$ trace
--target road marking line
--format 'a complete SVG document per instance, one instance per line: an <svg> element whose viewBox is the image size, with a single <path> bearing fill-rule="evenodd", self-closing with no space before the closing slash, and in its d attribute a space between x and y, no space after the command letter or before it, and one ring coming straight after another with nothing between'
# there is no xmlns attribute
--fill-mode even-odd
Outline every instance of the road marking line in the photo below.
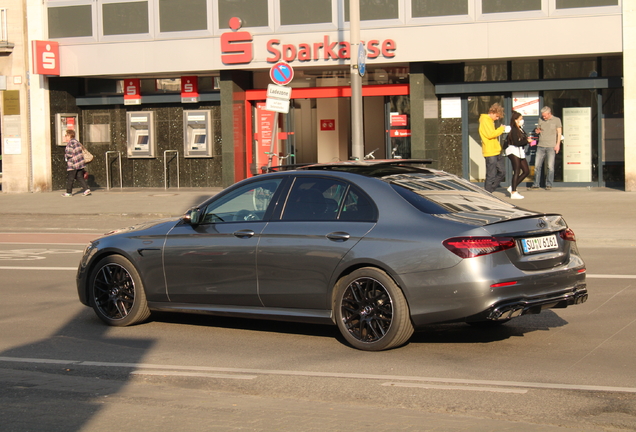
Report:
<svg viewBox="0 0 636 432"><path fill-rule="evenodd" d="M508 381L499 381L464 379L408 376L379 375L348 373L259 369L195 366L161 365L138 363L118 363L29 358L7 357L0 356L0 361L8 362L84 366L130 368L136 370L150 369L161 370L209 372L221 372L287 376L358 379L392 381L400 381L453 384L468 384L484 386L503 387L531 388L555 390L598 391L607 392L636 393L636 388L592 385L563 384Z"/></svg>
<svg viewBox="0 0 636 432"><path fill-rule="evenodd" d="M43 270L47 271L54 270L73 271L77 271L77 267L30 267L8 266L0 266L0 270Z"/></svg>
<svg viewBox="0 0 636 432"><path fill-rule="evenodd" d="M636 279L636 275L620 275L600 274L587 274L586 277L589 278L596 278L615 279Z"/></svg>
<svg viewBox="0 0 636 432"><path fill-rule="evenodd" d="M430 389L452 390L473 391L483 391L501 393L508 393L525 394L529 391L525 389L504 388L486 387L462 386L440 385L411 383L393 383L389 382L387 383L383 383L382 386L393 387L419 388Z"/></svg>
<svg viewBox="0 0 636 432"><path fill-rule="evenodd" d="M233 379L250 380L258 378L256 375L241 375L219 374L210 373L192 372L163 371L150 371L139 370L131 372L131 375L140 375L163 376L174 376L191 377L212 378Z"/></svg>

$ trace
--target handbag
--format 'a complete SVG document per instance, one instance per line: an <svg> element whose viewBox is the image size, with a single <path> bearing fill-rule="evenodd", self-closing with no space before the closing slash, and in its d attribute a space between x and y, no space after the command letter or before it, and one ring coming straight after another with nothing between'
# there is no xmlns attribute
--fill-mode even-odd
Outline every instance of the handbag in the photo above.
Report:
<svg viewBox="0 0 636 432"><path fill-rule="evenodd" d="M94 158L94 157L82 144L82 149L85 163L90 163Z"/></svg>

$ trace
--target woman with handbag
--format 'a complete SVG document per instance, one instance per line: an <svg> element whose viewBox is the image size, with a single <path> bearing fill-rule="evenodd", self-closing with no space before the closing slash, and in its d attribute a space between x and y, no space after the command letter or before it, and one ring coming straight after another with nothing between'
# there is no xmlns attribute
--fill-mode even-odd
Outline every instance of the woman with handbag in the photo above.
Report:
<svg viewBox="0 0 636 432"><path fill-rule="evenodd" d="M526 134L523 128L524 122L523 117L518 111L513 111L510 124L511 130L506 139L505 155L511 160L513 173L511 184L507 190L511 195L511 199L523 199L524 197L518 193L517 186L528 176L530 171L527 160L525 157L525 148L531 140Z"/></svg>
<svg viewBox="0 0 636 432"><path fill-rule="evenodd" d="M84 177L86 162L84 158L84 153L82 144L77 140L75 138L75 131L68 129L65 134L65 139L68 140L65 150L65 160L67 164L67 185L66 192L61 196L66 197L71 197L74 181L78 180L82 188L84 197L92 194Z"/></svg>

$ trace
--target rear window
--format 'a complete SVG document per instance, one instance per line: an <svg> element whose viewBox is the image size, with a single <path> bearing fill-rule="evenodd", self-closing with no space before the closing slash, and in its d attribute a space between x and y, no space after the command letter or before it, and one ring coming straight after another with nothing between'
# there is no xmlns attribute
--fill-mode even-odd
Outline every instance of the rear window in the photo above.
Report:
<svg viewBox="0 0 636 432"><path fill-rule="evenodd" d="M515 207L496 198L482 189L458 177L450 175L435 175L414 173L389 176L382 179L388 182L396 192L417 209L428 214L441 214L465 212L480 212L494 210L509 210Z"/></svg>

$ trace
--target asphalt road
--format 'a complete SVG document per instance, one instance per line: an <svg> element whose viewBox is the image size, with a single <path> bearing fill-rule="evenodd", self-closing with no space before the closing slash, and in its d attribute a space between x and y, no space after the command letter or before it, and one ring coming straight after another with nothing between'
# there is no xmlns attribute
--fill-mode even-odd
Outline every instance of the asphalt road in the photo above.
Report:
<svg viewBox="0 0 636 432"><path fill-rule="evenodd" d="M407 346L386 352L371 353L354 350L345 344L335 327L202 316L158 314L145 324L122 329L103 326L90 309L78 303L74 282L75 270L86 240L100 232L129 224L132 220L117 216L94 217L80 229L65 229L66 215L46 217L46 226L60 228L34 237L34 227L9 215L0 216L5 231L0 236L0 412L2 431L97 431L128 430L177 431L328 431L370 430L379 431L506 431L609 431L636 430L636 375L633 370L636 353L636 317L634 313L636 272L632 247L589 241L580 247L588 266L589 301L583 305L521 317L500 328L484 330L461 324L433 326L415 334Z"/></svg>

